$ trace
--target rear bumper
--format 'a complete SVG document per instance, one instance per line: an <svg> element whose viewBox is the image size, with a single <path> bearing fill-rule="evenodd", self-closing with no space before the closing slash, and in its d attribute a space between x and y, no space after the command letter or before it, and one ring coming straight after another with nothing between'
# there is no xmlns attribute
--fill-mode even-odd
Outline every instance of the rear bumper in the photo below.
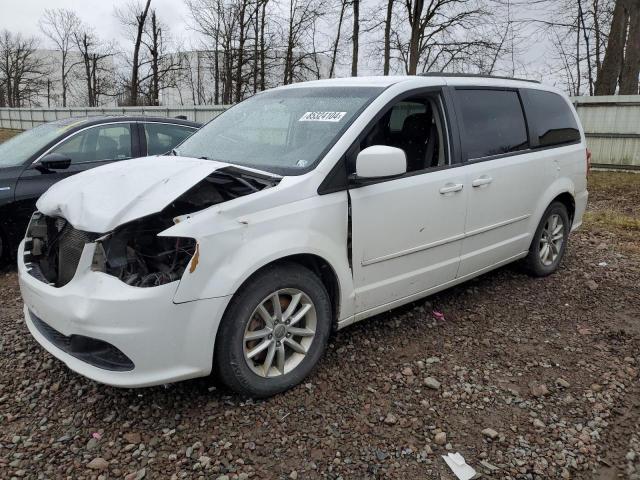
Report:
<svg viewBox="0 0 640 480"><path fill-rule="evenodd" d="M172 303L179 282L151 288L130 287L112 276L90 270L95 244L86 244L75 277L65 286L58 288L48 285L30 275L23 260L24 242L19 246L18 259L19 281L25 306L24 311L26 323L33 337L48 351L78 373L99 382L120 387L143 387L208 375L211 371L214 342L219 323L230 297L214 298L179 304ZM78 335L106 343L121 352L134 366L128 370L111 369L90 360L67 348L64 338L73 338Z"/></svg>
<svg viewBox="0 0 640 480"><path fill-rule="evenodd" d="M587 206L589 193L585 190L574 197L575 205L575 211L571 231L578 229L582 224L583 220L583 216L585 212Z"/></svg>

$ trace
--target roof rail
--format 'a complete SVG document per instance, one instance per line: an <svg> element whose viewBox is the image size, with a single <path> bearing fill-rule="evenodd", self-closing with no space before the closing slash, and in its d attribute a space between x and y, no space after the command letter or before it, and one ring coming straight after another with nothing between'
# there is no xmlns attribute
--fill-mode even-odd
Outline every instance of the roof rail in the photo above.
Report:
<svg viewBox="0 0 640 480"><path fill-rule="evenodd" d="M540 82L536 80L527 79L511 77L503 76L498 76L482 74L466 73L458 73L436 72L426 72L418 74L419 76L436 77L460 77L483 78L523 81L533 83L539 84Z"/></svg>

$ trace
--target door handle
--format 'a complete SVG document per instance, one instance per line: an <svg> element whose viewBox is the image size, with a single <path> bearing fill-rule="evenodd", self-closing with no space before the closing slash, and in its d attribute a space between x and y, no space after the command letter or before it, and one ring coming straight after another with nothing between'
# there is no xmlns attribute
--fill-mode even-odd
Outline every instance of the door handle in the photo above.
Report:
<svg viewBox="0 0 640 480"><path fill-rule="evenodd" d="M473 179L472 186L474 187L478 187L490 184L493 180L492 177L491 177L484 175L480 177L474 180Z"/></svg>
<svg viewBox="0 0 640 480"><path fill-rule="evenodd" d="M461 191L463 188L463 184L459 184L447 183L446 185L440 188L439 192L444 195L445 194Z"/></svg>

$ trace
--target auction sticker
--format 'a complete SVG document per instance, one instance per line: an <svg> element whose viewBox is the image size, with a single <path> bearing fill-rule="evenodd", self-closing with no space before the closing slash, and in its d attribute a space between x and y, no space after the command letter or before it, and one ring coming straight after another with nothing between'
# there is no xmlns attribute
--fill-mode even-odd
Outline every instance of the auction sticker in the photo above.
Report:
<svg viewBox="0 0 640 480"><path fill-rule="evenodd" d="M338 122L345 116L347 112L334 112L329 111L325 112L307 112L298 120L301 122L311 121L324 122Z"/></svg>

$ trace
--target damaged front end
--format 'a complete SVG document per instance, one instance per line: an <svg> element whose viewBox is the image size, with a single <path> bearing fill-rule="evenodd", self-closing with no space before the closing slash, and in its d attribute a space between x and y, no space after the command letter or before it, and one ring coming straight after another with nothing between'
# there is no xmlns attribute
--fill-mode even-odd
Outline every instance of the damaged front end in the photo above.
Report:
<svg viewBox="0 0 640 480"><path fill-rule="evenodd" d="M91 269L116 277L127 285L143 288L155 287L180 280L190 264L193 270L198 264L199 249L196 239L158 236L185 216L205 209L211 206L251 194L276 185L279 179L246 172L228 166L209 175L180 196L159 212L127 223L116 228L111 233L101 234L77 230L63 218L48 217L40 213L34 214L28 230L25 245L25 262L31 275L56 287L61 287L70 282L75 274L85 243L96 243Z"/></svg>

